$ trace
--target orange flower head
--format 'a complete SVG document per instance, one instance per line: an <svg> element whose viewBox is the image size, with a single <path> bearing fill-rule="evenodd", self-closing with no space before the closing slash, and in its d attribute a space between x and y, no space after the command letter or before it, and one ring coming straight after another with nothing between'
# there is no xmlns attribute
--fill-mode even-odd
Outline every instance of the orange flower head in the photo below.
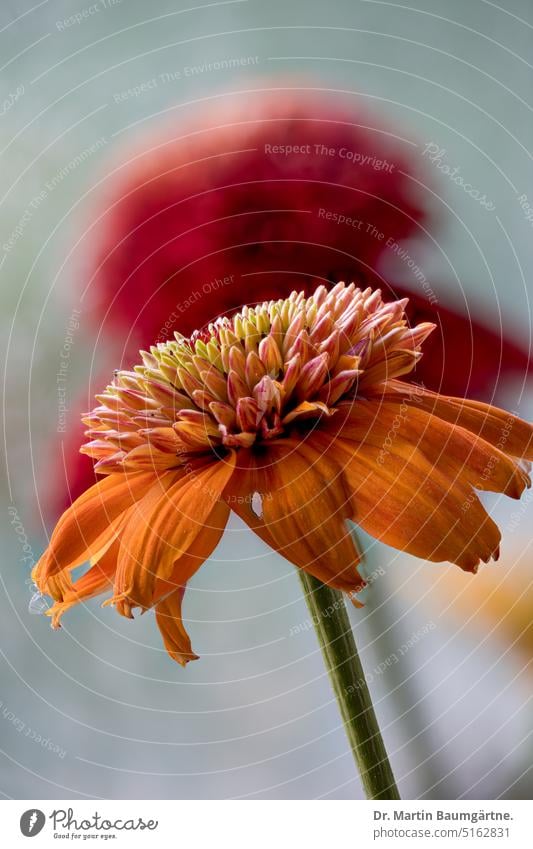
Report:
<svg viewBox="0 0 533 849"><path fill-rule="evenodd" d="M218 543L232 509L262 538L299 568L354 597L365 586L357 568L360 558L346 520L354 521L379 540L428 560L454 562L468 572L498 556L500 534L474 490L493 490L517 498L530 483L525 461L533 458L532 426L496 407L442 395L398 379L414 369L423 342L435 326L425 322L411 329L405 318L406 300L384 303L379 292L339 283L330 291L320 285L310 297L294 292L286 299L244 308L231 318L220 318L205 330L151 347L133 371L119 371L86 419L88 441L81 450L95 459L95 471L105 476L75 502L60 519L34 574L40 590L53 596L52 624L57 627L64 611L76 603L112 588L112 595L106 602L131 619L133 609L154 610L169 655L183 664L195 657L180 617L185 585ZM82 577L72 582L70 571L88 559L92 565Z"/></svg>

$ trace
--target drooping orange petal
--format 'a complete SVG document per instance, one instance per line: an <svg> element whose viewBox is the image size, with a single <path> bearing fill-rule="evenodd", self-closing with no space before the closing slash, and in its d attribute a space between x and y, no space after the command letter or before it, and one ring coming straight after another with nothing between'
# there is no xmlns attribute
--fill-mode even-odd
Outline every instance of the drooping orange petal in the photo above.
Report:
<svg viewBox="0 0 533 849"><path fill-rule="evenodd" d="M381 461L381 449L368 442L358 443L341 437L332 442L324 436L324 449L328 446L342 469L351 495L352 517L365 531L393 547L432 561L448 561L456 563L465 571L476 571L480 560L486 561L499 556L500 531L487 514L471 487L460 480L451 486L449 478L427 460L415 445L409 445L409 457L393 443L385 460Z"/></svg>
<svg viewBox="0 0 533 849"><path fill-rule="evenodd" d="M39 588L40 592L48 595L52 597L56 603L61 603L65 597L72 589L73 583L69 572L65 570L52 576L45 581L40 580L37 568L32 575L33 579Z"/></svg>
<svg viewBox="0 0 533 849"><path fill-rule="evenodd" d="M339 409L336 419L325 426L324 431L379 449L378 462L382 465L386 462L391 447L407 461L412 457L414 449L436 468L448 477L450 487L458 481L463 484L469 484L477 489L501 492L513 498L519 498L526 487L530 487L530 480L521 464L490 443L463 427L452 424L419 408L395 401L358 399L354 405Z"/></svg>
<svg viewBox="0 0 533 849"><path fill-rule="evenodd" d="M173 591L177 588L183 588L200 567L210 556L222 538L229 514L229 508L225 501L216 502L208 519L186 552L174 562L170 576L166 579L156 577L153 593L153 602L155 603L165 595Z"/></svg>
<svg viewBox="0 0 533 849"><path fill-rule="evenodd" d="M440 395L432 391L397 380L391 380L369 389L367 394L380 397L384 400L402 401L409 406L416 406L446 421L464 428L479 436L505 453L515 457L533 460L533 425L502 409L482 402Z"/></svg>
<svg viewBox="0 0 533 849"><path fill-rule="evenodd" d="M159 601L156 607L156 619L163 639L164 645L169 655L181 665L185 666L189 661L198 659L198 657L192 650L190 639L183 625L181 612L184 588L178 588Z"/></svg>
<svg viewBox="0 0 533 849"><path fill-rule="evenodd" d="M263 540L293 563L329 585L351 593L361 590L365 584L357 570L359 556L346 523L350 510L339 469L325 455L321 455L311 444L287 439L271 445L265 456L249 454L247 458L239 456L239 466L226 493L229 505Z"/></svg>
<svg viewBox="0 0 533 849"><path fill-rule="evenodd" d="M153 488L136 507L122 534L115 584L115 599L118 612L131 617L131 606L138 606L145 609L154 604L154 586L156 579L167 580L172 576L175 561L189 552L200 534L205 535L205 543L209 549L212 541L224 528L229 512L227 505L221 500L221 494L233 472L235 461L235 453L230 453L222 460L216 460L196 470L189 471L163 493ZM192 556L187 568L194 564L193 572L200 564L199 556Z"/></svg>
<svg viewBox="0 0 533 849"><path fill-rule="evenodd" d="M116 534L116 520L142 496L154 478L153 474L138 473L133 475L112 474L97 483L79 497L65 512L59 520L52 535L47 549L37 565L37 573L39 577L39 585L62 570L73 568L82 563L102 549Z"/></svg>
<svg viewBox="0 0 533 849"><path fill-rule="evenodd" d="M197 655L192 652L190 640L181 620L181 606L187 582L214 550L221 539L227 521L229 509L225 502L219 501L215 506L204 529L199 533L187 552L175 562L169 580L155 579L154 600L157 620L165 646L171 657L183 666L190 660L198 659Z"/></svg>
<svg viewBox="0 0 533 849"><path fill-rule="evenodd" d="M60 620L63 614L73 606L100 594L112 586L121 539L117 537L92 564L89 570L77 580L71 583L68 591L64 592L62 599L57 601L46 613L52 617L52 627L59 627ZM69 573L61 572L60 577ZM57 577L50 580L57 580Z"/></svg>

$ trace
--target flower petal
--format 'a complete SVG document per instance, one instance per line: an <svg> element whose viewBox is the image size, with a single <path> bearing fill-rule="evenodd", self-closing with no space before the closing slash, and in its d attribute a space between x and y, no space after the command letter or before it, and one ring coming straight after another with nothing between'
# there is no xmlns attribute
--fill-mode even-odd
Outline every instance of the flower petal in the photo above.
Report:
<svg viewBox="0 0 533 849"><path fill-rule="evenodd" d="M39 582L44 582L60 571L76 567L98 552L112 539L116 532L116 520L120 520L122 514L144 495L146 489L153 481L153 474L138 473L126 476L122 474L112 474L101 480L80 496L65 512L58 521L50 540L49 546L39 562L36 570L39 577Z"/></svg>
<svg viewBox="0 0 533 849"><path fill-rule="evenodd" d="M192 651L191 642L182 622L181 609L185 588L179 588L163 598L156 606L156 619L163 639L164 645L169 655L181 665L185 666L189 661L198 659L197 655Z"/></svg>
<svg viewBox="0 0 533 849"><path fill-rule="evenodd" d="M353 593L363 589L364 583L356 568L360 558L346 523L350 510L339 469L324 455L317 451L309 441L305 443L287 439L271 445L264 456L248 454L248 458L239 456L239 467L232 479L227 495L230 506L263 540L294 564L331 586ZM258 493L262 500L261 516L254 510L254 495Z"/></svg>
<svg viewBox="0 0 533 849"><path fill-rule="evenodd" d="M147 610L154 602L154 587L156 579L169 580L172 576L175 562L190 552L191 556L186 568L187 575L195 571L202 561L192 548L200 533L204 536L205 545L209 548L216 535L222 532L230 510L220 496L234 469L235 457L233 453L202 467L188 472L164 491L159 487L153 487L136 507L122 534L115 584L115 595L111 602L116 603L118 612L131 617L131 606L138 606Z"/></svg>
<svg viewBox="0 0 533 849"><path fill-rule="evenodd" d="M41 581L39 575L37 567L36 566L32 574L32 578L39 588L40 592L48 595L52 597L56 603L61 603L67 594L71 591L73 584L70 574L67 569L52 576L45 581Z"/></svg>
<svg viewBox="0 0 533 849"><path fill-rule="evenodd" d="M372 396L378 396L386 400L396 400L400 397L406 404L419 407L444 420L464 428L485 440L505 453L517 457L533 461L533 425L500 408L481 402L441 395L421 387L395 380L391 380L370 389Z"/></svg>
<svg viewBox="0 0 533 849"><path fill-rule="evenodd" d="M330 433L379 448L378 463L385 464L392 445L396 453L409 460L414 450L421 453L426 460L448 477L450 487L458 481L481 490L500 492L519 499L525 488L530 486L530 480L521 464L490 443L465 428L450 423L426 411L399 401L373 400L358 399L354 405L345 407L345 412L339 410L338 417L324 428Z"/></svg>
<svg viewBox="0 0 533 849"><path fill-rule="evenodd" d="M153 594L153 603L155 603L165 595L173 591L177 588L184 588L187 583L204 562L208 559L220 541L227 523L229 508L225 501L220 500L216 502L214 507L208 519L186 552L174 562L170 576L166 580L156 576Z"/></svg>
<svg viewBox="0 0 533 849"><path fill-rule="evenodd" d="M221 538L227 521L229 509L225 502L219 500L209 518L209 523L196 538L187 552L175 562L169 581L157 579L155 583L154 594L156 617L166 648L172 658L182 665L199 657L192 652L190 640L183 626L181 618L181 605L187 582L214 550Z"/></svg>
<svg viewBox="0 0 533 849"><path fill-rule="evenodd" d="M346 439L337 439L328 445L342 469L351 494L352 518L369 534L396 548L432 561L452 561L467 571L476 571L480 560L498 559L500 536L497 526L487 514L471 487L460 480L450 486L450 479L427 460L415 446L410 445L408 458L398 447L398 439L393 443L384 462L380 460L380 449L368 441L360 443ZM324 448L328 444L325 437Z"/></svg>
<svg viewBox="0 0 533 849"><path fill-rule="evenodd" d="M62 599L57 601L46 613L52 617L52 627L59 628L60 620L64 613L73 606L100 594L112 586L114 574L115 574L120 543L120 539L117 537L92 564L90 569L76 581L72 582L68 590L63 595ZM61 576L69 573L61 572ZM52 582L58 578L51 578Z"/></svg>

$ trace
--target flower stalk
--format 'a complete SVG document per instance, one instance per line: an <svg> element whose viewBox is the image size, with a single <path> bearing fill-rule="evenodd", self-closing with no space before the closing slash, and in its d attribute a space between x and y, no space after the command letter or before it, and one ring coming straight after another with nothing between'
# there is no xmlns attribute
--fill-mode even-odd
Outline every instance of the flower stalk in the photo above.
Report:
<svg viewBox="0 0 533 849"><path fill-rule="evenodd" d="M299 576L324 659L340 710L346 732L367 798L383 800L396 800L400 797L376 716L362 666L356 646L342 593L324 584L316 578L299 569Z"/></svg>

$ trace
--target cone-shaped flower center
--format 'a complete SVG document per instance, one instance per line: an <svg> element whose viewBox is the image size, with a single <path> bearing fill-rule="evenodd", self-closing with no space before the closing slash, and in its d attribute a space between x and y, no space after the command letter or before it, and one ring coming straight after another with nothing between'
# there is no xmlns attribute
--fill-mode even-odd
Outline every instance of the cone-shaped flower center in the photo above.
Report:
<svg viewBox="0 0 533 849"><path fill-rule="evenodd" d="M214 450L218 447L245 448L277 438L306 421L332 416L339 402L353 400L368 386L410 372L420 355L420 345L435 326L427 322L409 329L404 314L406 300L383 304L380 291L364 290L340 283L329 292L320 285L310 297L294 292L287 299L262 303L255 307L245 307L231 318L223 317L188 339L181 336L142 352L143 363L130 372L120 370L104 394L97 397L101 405L83 420L89 425L90 442L81 450L97 459L96 471L104 472L147 467L168 468L180 462L181 455Z"/></svg>

